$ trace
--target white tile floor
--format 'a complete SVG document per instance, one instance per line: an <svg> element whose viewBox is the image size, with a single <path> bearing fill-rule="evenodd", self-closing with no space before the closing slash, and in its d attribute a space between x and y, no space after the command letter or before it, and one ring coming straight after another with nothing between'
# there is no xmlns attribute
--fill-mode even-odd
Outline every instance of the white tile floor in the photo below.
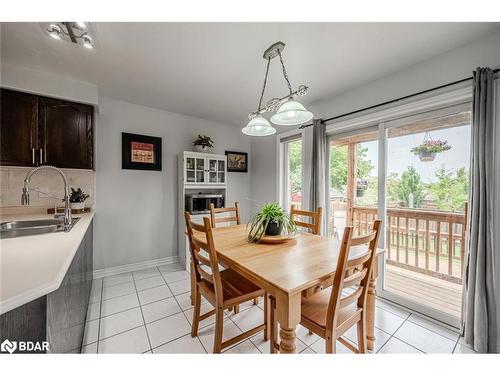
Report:
<svg viewBox="0 0 500 375"><path fill-rule="evenodd" d="M85 330L83 353L210 353L213 347L214 327L214 317L201 322L198 337L192 338L190 334L192 317L192 308L189 298L190 283L188 274L177 263L94 280ZM454 331L401 308L381 300L377 300L375 331L376 339L374 350L378 353L474 353ZM262 300L260 305L256 306L251 302L241 305L239 315L227 311L223 337L229 338L258 324L263 321ZM297 352L306 354L323 353L325 348L324 340L300 326L297 330ZM263 340L263 334L260 333L228 349L224 353L269 353L269 343ZM353 343L357 342L356 332L354 328L345 333L345 337ZM337 343L337 353L351 353L342 344ZM212 307L206 302L202 307L202 313L207 311Z"/></svg>

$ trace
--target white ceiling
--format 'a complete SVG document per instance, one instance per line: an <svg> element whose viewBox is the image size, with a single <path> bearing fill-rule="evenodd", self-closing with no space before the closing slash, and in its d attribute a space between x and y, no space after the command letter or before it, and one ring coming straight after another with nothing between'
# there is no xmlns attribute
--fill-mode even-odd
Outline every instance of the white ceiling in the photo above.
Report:
<svg viewBox="0 0 500 375"><path fill-rule="evenodd" d="M467 43L499 28L499 23L263 23L95 23L98 48L92 51L49 38L37 23L3 23L1 35L1 58L3 62L9 62L58 73L98 85L101 95L165 110L241 126L245 124L248 112L255 110L262 85L265 68L262 52L271 44L279 40L287 43L283 56L293 89L303 83L310 87L309 94L301 100L306 104L363 84ZM287 91L277 59L271 62L270 77L265 99L285 95Z"/></svg>

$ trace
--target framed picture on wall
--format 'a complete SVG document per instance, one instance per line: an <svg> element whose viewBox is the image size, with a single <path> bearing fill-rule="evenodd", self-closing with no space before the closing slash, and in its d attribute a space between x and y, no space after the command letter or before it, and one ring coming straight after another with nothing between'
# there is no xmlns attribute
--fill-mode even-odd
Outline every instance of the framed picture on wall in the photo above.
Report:
<svg viewBox="0 0 500 375"><path fill-rule="evenodd" d="M122 133L122 169L152 170L161 171L162 167L161 163L162 157L161 152L162 140L160 137L156 137L127 133Z"/></svg>
<svg viewBox="0 0 500 375"><path fill-rule="evenodd" d="M225 153L227 157L227 172L248 172L248 154L243 152L227 151Z"/></svg>

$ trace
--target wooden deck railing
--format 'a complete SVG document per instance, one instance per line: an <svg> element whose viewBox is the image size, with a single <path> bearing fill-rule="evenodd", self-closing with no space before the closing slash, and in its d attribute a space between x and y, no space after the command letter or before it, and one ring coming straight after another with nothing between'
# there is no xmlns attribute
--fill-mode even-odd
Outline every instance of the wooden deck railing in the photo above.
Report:
<svg viewBox="0 0 500 375"><path fill-rule="evenodd" d="M458 283L462 282L465 251L466 217L464 213L458 213L399 208L387 208L386 240L386 262L390 264ZM377 216L377 208L353 206L352 211L353 224L356 234L362 234L368 232L371 228L373 221ZM468 212L466 206L464 212Z"/></svg>

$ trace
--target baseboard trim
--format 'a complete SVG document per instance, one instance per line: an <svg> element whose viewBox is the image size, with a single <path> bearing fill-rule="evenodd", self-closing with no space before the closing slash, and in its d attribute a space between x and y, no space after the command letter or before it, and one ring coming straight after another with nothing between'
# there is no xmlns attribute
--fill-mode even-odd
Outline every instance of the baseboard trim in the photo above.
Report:
<svg viewBox="0 0 500 375"><path fill-rule="evenodd" d="M135 263L96 270L93 271L93 279L111 276L127 272L158 266L175 263L179 261L178 256L169 257L151 260Z"/></svg>

